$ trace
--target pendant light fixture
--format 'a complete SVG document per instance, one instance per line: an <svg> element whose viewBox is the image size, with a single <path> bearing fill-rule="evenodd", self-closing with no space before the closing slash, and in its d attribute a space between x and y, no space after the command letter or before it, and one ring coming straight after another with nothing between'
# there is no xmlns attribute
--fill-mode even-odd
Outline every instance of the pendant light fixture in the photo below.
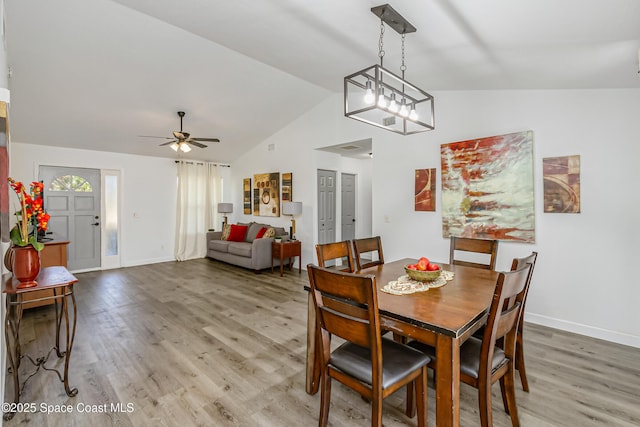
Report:
<svg viewBox="0 0 640 427"><path fill-rule="evenodd" d="M412 25L389 5L385 4L371 8L372 12L380 18L380 27L379 50L380 65L374 65L352 74L344 78L344 98L345 116L357 120L401 134L406 135L422 132L434 129L434 100L433 96L405 80L405 34L415 32L416 28ZM383 58L385 54L383 40L385 28L385 23L401 35L402 41L402 52L401 77L383 67Z"/></svg>

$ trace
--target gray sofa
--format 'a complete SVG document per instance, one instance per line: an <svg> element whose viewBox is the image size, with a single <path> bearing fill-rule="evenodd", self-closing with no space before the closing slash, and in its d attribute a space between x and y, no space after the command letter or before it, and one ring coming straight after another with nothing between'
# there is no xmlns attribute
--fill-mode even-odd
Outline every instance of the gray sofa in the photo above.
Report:
<svg viewBox="0 0 640 427"><path fill-rule="evenodd" d="M248 224L239 224L248 226L244 242L238 242L222 240L222 231L211 231L207 232L207 257L242 267L259 271L266 268L270 268L272 264L272 244L274 238L255 238L261 227L274 228L275 234L285 240L289 239L287 232L283 227L273 227L267 224L252 222ZM279 265L279 260L275 259L273 265Z"/></svg>

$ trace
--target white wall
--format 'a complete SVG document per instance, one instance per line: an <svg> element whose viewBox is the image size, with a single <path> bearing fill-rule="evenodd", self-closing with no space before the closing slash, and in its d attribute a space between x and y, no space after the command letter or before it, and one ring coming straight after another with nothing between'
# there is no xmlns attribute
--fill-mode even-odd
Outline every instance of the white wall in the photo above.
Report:
<svg viewBox="0 0 640 427"><path fill-rule="evenodd" d="M316 169L321 168L340 170L342 163L337 156L313 150L318 147L367 138L373 138L372 183L372 234L382 235L386 260L423 256L447 262L449 242L442 237L439 184L436 212L415 212L413 208L414 169L435 167L440 171L440 144L531 129L534 133L536 244L501 242L499 250L497 269L508 269L512 258L527 255L534 249L540 253L527 308L527 320L630 345L640 347L640 318L635 307L640 298L640 288L632 268L633 243L640 239L640 235L633 219L640 205L635 185L638 181L634 174L640 153L640 129L636 124L640 111L640 89L622 90L505 91L436 92L436 131L404 137L344 118L341 95L335 95L280 131L233 164L235 204L240 203L241 178L268 171L294 172L294 199L304 203L303 219L298 221L298 234L304 244L303 264L314 261L312 246L316 240ZM581 155L581 214L545 214L542 210L542 159L549 156ZM268 144L276 144L276 152L267 151Z"/></svg>
<svg viewBox="0 0 640 427"><path fill-rule="evenodd" d="M11 142L11 174L14 179L25 182L31 182L37 179L39 165L47 165L121 170L121 190L121 263L122 267L175 260L174 251L177 179L175 162L171 159L72 149Z"/></svg>

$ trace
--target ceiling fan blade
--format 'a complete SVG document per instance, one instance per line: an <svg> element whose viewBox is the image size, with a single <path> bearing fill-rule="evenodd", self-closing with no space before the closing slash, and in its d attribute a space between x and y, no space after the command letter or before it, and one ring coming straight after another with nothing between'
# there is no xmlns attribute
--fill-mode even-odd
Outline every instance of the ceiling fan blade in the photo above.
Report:
<svg viewBox="0 0 640 427"><path fill-rule="evenodd" d="M165 143L159 144L159 146L163 146L170 145L170 144L180 142L177 140L173 140L169 141Z"/></svg>
<svg viewBox="0 0 640 427"><path fill-rule="evenodd" d="M205 148L208 146L203 144L196 142L192 140L188 140L187 143L200 148Z"/></svg>
<svg viewBox="0 0 640 427"><path fill-rule="evenodd" d="M196 141L214 142L219 142L221 141L217 138L192 138L189 140Z"/></svg>
<svg viewBox="0 0 640 427"><path fill-rule="evenodd" d="M167 137L153 136L139 135L138 137L154 138L165 139L172 139L174 138Z"/></svg>

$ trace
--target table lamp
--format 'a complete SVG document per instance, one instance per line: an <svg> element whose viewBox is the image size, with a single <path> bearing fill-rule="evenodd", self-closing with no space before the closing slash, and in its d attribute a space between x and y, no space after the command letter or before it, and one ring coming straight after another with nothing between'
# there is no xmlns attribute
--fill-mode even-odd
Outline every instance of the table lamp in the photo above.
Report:
<svg viewBox="0 0 640 427"><path fill-rule="evenodd" d="M225 214L224 216L223 229L227 222L227 213L232 213L233 211L233 204L231 203L218 203L218 213L222 213Z"/></svg>
<svg viewBox="0 0 640 427"><path fill-rule="evenodd" d="M302 202L283 202L282 207L282 213L285 215L291 215L290 239L294 240L295 231L295 215L300 215L302 212Z"/></svg>

